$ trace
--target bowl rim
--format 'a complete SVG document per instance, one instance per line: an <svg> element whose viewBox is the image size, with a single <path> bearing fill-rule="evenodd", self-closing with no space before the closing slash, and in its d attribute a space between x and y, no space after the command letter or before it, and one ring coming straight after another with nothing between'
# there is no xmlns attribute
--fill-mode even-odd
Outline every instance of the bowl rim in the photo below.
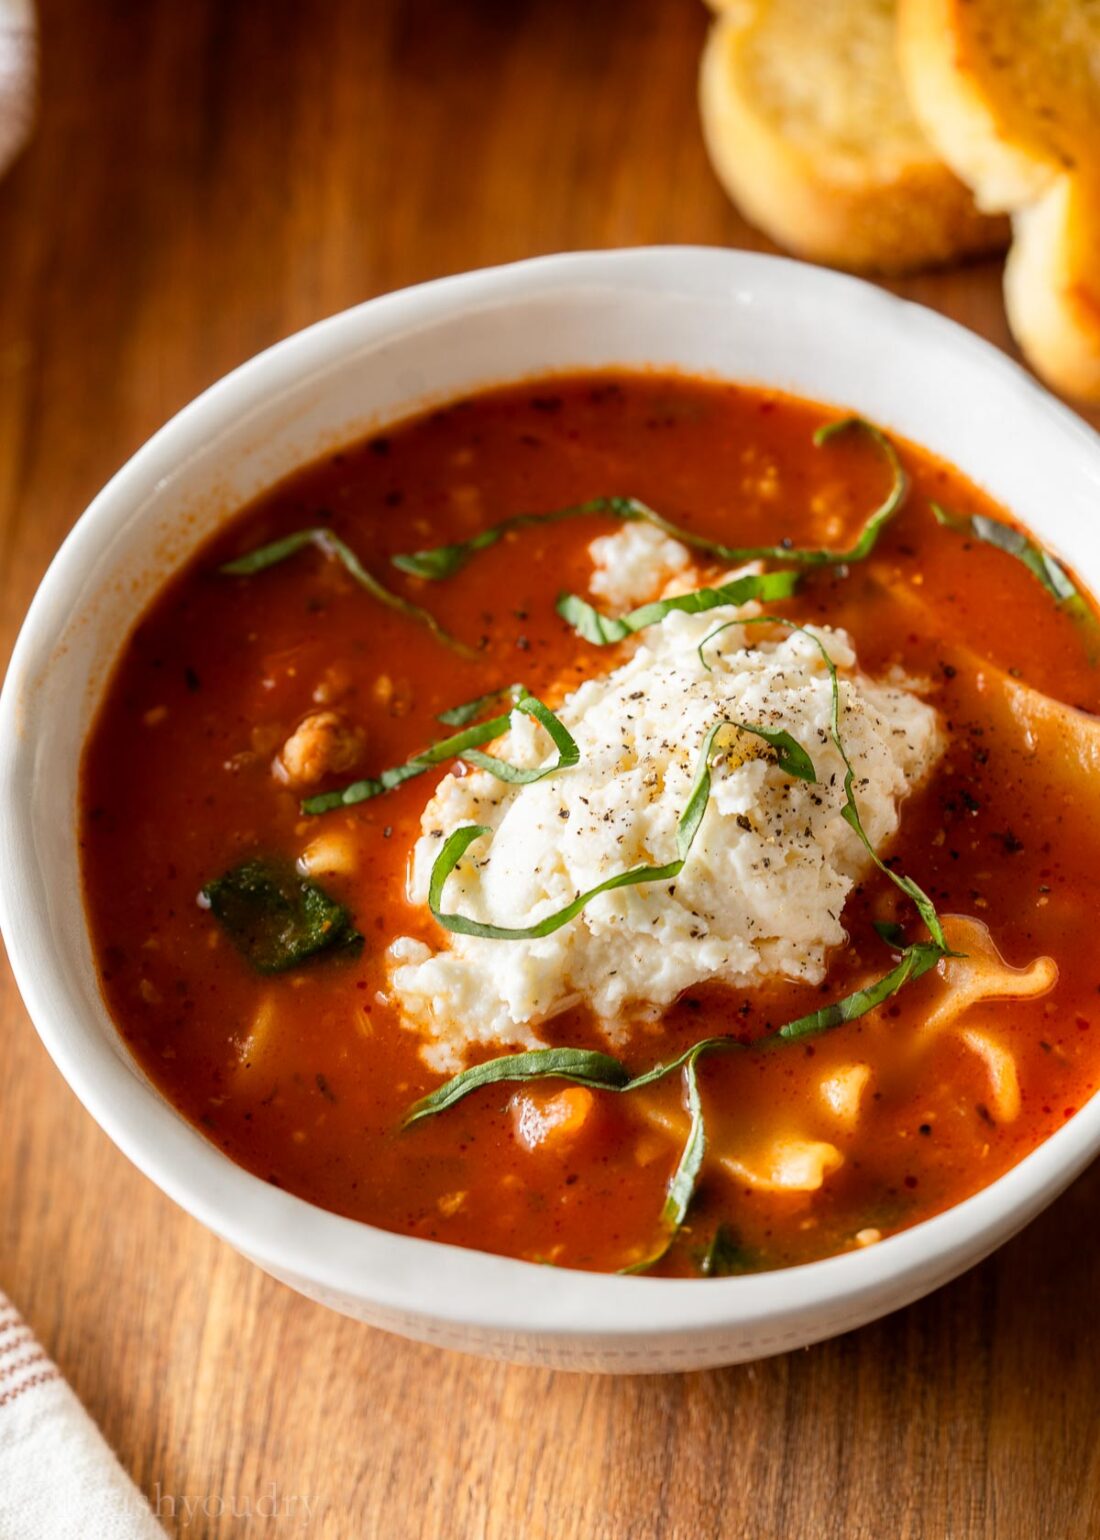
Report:
<svg viewBox="0 0 1100 1540"><path fill-rule="evenodd" d="M949 319L857 279L783 258L710 247L662 246L546 256L435 280L370 300L317 322L246 361L181 409L115 474L73 526L39 585L14 647L0 701L0 927L24 1003L47 1050L82 1103L122 1152L181 1207L245 1254L274 1272L409 1318L469 1329L584 1340L690 1336L821 1316L881 1299L899 1303L950 1277L1013 1234L1072 1180L1100 1149L1100 1095L996 1181L956 1205L868 1248L773 1272L703 1281L632 1277L558 1269L387 1231L324 1210L252 1176L186 1122L74 1006L53 964L43 873L37 860L28 790L35 771L34 744L20 722L23 696L49 662L59 614L65 614L89 561L172 470L230 420L242 420L356 347L484 305L624 281L665 294L707 283L792 284L828 303L853 305L897 335L919 332L991 375L1100 468L1100 437L999 350Z"/></svg>

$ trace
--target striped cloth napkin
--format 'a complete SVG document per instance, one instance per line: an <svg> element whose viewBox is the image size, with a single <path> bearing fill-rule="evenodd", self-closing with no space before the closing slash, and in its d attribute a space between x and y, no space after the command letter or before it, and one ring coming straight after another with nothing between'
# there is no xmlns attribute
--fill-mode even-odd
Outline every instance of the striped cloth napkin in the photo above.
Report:
<svg viewBox="0 0 1100 1540"><path fill-rule="evenodd" d="M165 1540L163 1529L155 1522L147 1501L128 1478L83 1407L6 1296L0 1290L0 1540Z"/></svg>

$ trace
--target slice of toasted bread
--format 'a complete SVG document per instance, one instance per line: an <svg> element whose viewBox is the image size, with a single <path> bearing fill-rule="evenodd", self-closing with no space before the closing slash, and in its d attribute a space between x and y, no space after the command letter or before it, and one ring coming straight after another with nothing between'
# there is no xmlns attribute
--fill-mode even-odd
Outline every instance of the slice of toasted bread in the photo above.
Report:
<svg viewBox="0 0 1100 1540"><path fill-rule="evenodd" d="M1060 391L1100 401L1100 3L1096 0L899 0L899 38L902 69L916 114L929 138L956 172L972 185L981 208L1012 213L1014 238L1005 274L1006 307L1012 330L1032 365Z"/></svg>
<svg viewBox="0 0 1100 1540"><path fill-rule="evenodd" d="M699 95L705 139L716 173L746 216L782 245L807 258L854 269L900 272L1002 247L1008 234L1005 222L978 214L969 192L945 165L920 130L906 99L896 59L895 0L711 0L718 13L704 51Z"/></svg>

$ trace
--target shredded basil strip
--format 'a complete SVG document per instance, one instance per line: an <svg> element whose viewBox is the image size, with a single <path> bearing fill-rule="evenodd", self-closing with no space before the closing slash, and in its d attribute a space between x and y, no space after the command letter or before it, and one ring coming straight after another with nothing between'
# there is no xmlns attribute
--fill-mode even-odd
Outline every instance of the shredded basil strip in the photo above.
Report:
<svg viewBox="0 0 1100 1540"><path fill-rule="evenodd" d="M1024 565L1062 608L1076 619L1097 624L1096 616L1064 568L1053 555L1033 541L1021 530L984 514L956 515L933 501L930 508L938 523L960 534L990 545L1014 557Z"/></svg>
<svg viewBox="0 0 1100 1540"><path fill-rule="evenodd" d="M620 1090L627 1084L630 1077L624 1066L612 1057L593 1051L566 1047L542 1049L502 1056L476 1065L462 1072L415 1103L404 1117L402 1126L407 1127L450 1108L472 1092L492 1084L530 1081L547 1078L558 1078L593 1089Z"/></svg>
<svg viewBox="0 0 1100 1540"><path fill-rule="evenodd" d="M785 1024L775 1036L786 1041L793 1041L828 1030L865 1015L901 989L905 984L922 976L946 956L958 955L933 942L918 942L903 948L899 963L888 973L871 984L853 992L839 1000Z"/></svg>
<svg viewBox="0 0 1100 1540"><path fill-rule="evenodd" d="M580 755L578 746L568 730L555 714L538 699L525 693L517 701L513 709L533 717L547 732L558 751L557 761L547 766L531 768L522 768L474 749L466 751L464 758L470 763L487 771L503 782L521 785L534 783L557 771L572 768L579 762Z"/></svg>
<svg viewBox="0 0 1100 1540"><path fill-rule="evenodd" d="M732 1037L720 1036L700 1040L671 1060L658 1063L650 1069L630 1079L624 1090L631 1091L647 1087L660 1081L672 1073L684 1068L688 1063L701 1054L716 1051L745 1051L744 1045Z"/></svg>
<svg viewBox="0 0 1100 1540"><path fill-rule="evenodd" d="M479 713L489 705L503 699L510 699L513 703L527 692L524 685L516 683L489 692L463 704L449 708L437 714L436 720L450 726L463 726L474 720Z"/></svg>
<svg viewBox="0 0 1100 1540"><path fill-rule="evenodd" d="M693 1050L684 1063L683 1072L690 1123L689 1130L680 1159L671 1179L661 1217L664 1225L675 1235L685 1219L693 1197L706 1151L705 1121L699 1089L696 1065L703 1051L701 1044Z"/></svg>
<svg viewBox="0 0 1100 1540"><path fill-rule="evenodd" d="M514 705L507 711L434 743L401 765L381 772L377 777L360 779L344 787L305 799L301 804L302 813L313 816L369 800L390 790L446 760L460 756L503 781L518 784L530 784L558 771L571 768L579 762L579 748L565 726L543 702L516 685ZM532 716L545 728L558 751L557 759L551 764L535 768L522 768L481 752L476 746L490 741L507 731L513 710Z"/></svg>
<svg viewBox="0 0 1100 1540"><path fill-rule="evenodd" d="M913 879L899 874L880 858L866 835L861 821L854 789L855 772L844 746L840 731L841 700L837 670L826 648L814 631L780 616L761 616L724 623L706 636L697 650L704 667L710 669L705 657L706 646L724 631L734 626L769 624L779 625L807 636L818 649L828 671L831 689L830 735L845 767L843 787L845 801L840 814L856 834L874 863L913 903L942 955L954 955L945 939L941 924L932 901Z"/></svg>
<svg viewBox="0 0 1100 1540"><path fill-rule="evenodd" d="M813 783L817 781L816 771L812 760L807 752L792 735L784 730L771 729L757 724L738 723L740 730L757 736L774 748L778 767L793 777Z"/></svg>
<svg viewBox="0 0 1100 1540"><path fill-rule="evenodd" d="M391 561L399 570L423 578L438 580L450 577L465 567L474 555L494 545L514 530L555 523L583 516L604 515L627 521L644 519L679 535L673 526L632 498L598 497L582 503L542 513L524 513L512 516L464 541L392 556Z"/></svg>
<svg viewBox="0 0 1100 1540"><path fill-rule="evenodd" d="M802 549L789 545L734 547L705 537L676 525L637 498L618 496L597 497L579 504L538 514L524 513L506 519L467 540L394 556L391 563L406 573L432 580L446 579L464 568L474 555L494 545L512 531L585 516L601 515L625 522L645 522L677 540L722 562L735 563L756 559L769 559L794 565L811 566L859 562L871 554L882 529L901 505L908 488L908 479L890 439L882 431L862 418L852 416L819 426L812 439L818 448L843 432L854 429L866 433L881 450L892 470L892 482L884 500L868 517L855 543L846 550Z"/></svg>
<svg viewBox="0 0 1100 1540"><path fill-rule="evenodd" d="M789 557L807 565L821 565L862 562L871 554L883 529L903 503L909 489L909 479L891 439L875 425L857 416L850 416L821 425L812 436L815 446L820 447L845 432L855 430L867 434L882 452L891 470L892 476L891 484L884 499L869 516L854 544L845 551L816 550L791 553ZM774 559L784 559L780 553Z"/></svg>
<svg viewBox="0 0 1100 1540"><path fill-rule="evenodd" d="M689 1122L689 1129L676 1167L670 1179L660 1217L660 1223L664 1233L663 1240L652 1254L640 1261L620 1269L622 1273L635 1275L649 1271L668 1253L685 1221L695 1195L707 1147L705 1119L698 1081L697 1064L706 1044L699 1044L688 1053L683 1064L683 1078Z"/></svg>
<svg viewBox="0 0 1100 1540"><path fill-rule="evenodd" d="M619 642L645 628L661 621L672 612L700 613L726 605L739 605L753 600L774 601L789 598L797 588L800 576L795 572L773 572L761 574L749 574L717 587L706 587L666 599L645 604L621 617L609 617L574 593L563 593L556 602L557 612L586 640L596 645L607 645Z"/></svg>
<svg viewBox="0 0 1100 1540"><path fill-rule="evenodd" d="M637 866L616 874L584 892L579 893L565 906L530 926L506 927L483 923L457 913L445 913L441 907L446 882L472 844L492 831L485 825L464 825L453 831L445 841L432 867L429 884L428 905L433 916L447 931L498 940L527 940L550 935L572 921L592 899L605 892L656 881L673 881L681 872L706 810L711 787L710 762L716 737L724 729L738 729L738 723L724 719L714 724L707 733L698 758L694 782L677 828L677 859L660 866Z"/></svg>
<svg viewBox="0 0 1100 1540"><path fill-rule="evenodd" d="M443 644L464 657L477 657L476 651L450 634L429 611L393 592L367 571L350 547L332 531L324 527L314 527L302 530L254 550L220 567L219 572L228 576L253 576L295 555L308 546L313 546L330 559L338 559L355 581L374 598L386 606L426 627Z"/></svg>
<svg viewBox="0 0 1100 1540"><path fill-rule="evenodd" d="M744 1051L744 1045L732 1037L714 1037L699 1041L670 1061L660 1063L632 1078L621 1061L598 1052L571 1048L546 1048L505 1055L481 1063L461 1072L416 1103L404 1117L403 1127L445 1110L466 1096L488 1084L543 1079L560 1079L594 1089L626 1093L654 1084L686 1066L689 1060L705 1052L725 1050Z"/></svg>

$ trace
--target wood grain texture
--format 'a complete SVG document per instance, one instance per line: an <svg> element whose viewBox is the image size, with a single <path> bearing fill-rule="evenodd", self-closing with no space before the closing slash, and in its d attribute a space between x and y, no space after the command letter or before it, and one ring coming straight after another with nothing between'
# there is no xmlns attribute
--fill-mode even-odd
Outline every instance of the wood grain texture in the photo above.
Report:
<svg viewBox="0 0 1100 1540"><path fill-rule="evenodd" d="M41 1049L5 967L0 978L0 1277L175 1535L591 1537L1081 1537L1100 1533L1100 1251L1092 1242L1100 1169L1093 1170L1021 1237L951 1287L878 1325L804 1353L734 1370L665 1378L591 1379L481 1363L394 1340L329 1314L270 1281L178 1211L129 1165L80 1108ZM697 129L693 79L706 21L696 0L140 0L43 0L43 102L37 139L0 189L0 659L54 550L93 492L170 413L251 353L316 318L390 288L453 271L556 249L676 241L768 248L726 203L706 165ZM892 285L1008 347L996 264L988 263ZM231 1517L231 1508L269 1496L274 1483L281 1519Z"/></svg>

